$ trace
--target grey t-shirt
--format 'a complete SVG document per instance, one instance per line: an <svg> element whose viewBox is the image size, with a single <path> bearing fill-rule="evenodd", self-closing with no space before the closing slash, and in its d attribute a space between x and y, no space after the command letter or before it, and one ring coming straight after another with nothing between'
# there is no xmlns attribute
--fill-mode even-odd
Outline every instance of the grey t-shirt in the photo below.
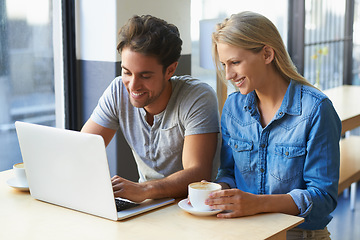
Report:
<svg viewBox="0 0 360 240"><path fill-rule="evenodd" d="M146 118L146 111L142 108L133 107L129 100L128 92L122 82L121 77L116 77L103 94L92 114L91 119L98 124L105 127L116 130L120 128L125 138L133 152L138 168L140 178L139 182L163 178L173 173L183 169L182 160L182 154L184 139L185 136L189 135L219 132L219 118L217 100L214 90L206 83L194 79L189 76L174 77L170 79L172 86L172 94L167 106L164 111L154 116L154 121L152 126L147 123Z"/></svg>

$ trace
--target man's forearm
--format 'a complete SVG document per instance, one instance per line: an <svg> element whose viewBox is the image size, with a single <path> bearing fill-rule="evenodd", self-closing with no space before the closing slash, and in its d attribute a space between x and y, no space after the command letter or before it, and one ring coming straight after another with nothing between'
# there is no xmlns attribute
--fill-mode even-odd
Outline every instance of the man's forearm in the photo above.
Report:
<svg viewBox="0 0 360 240"><path fill-rule="evenodd" d="M196 169L189 168L184 170L179 171L165 178L157 180L150 181L142 183L144 187L146 198L152 199L168 197L178 198L187 196L187 187L190 183L203 180L207 180L210 181L211 177L211 171L207 171L210 173L204 173L204 171L200 171Z"/></svg>

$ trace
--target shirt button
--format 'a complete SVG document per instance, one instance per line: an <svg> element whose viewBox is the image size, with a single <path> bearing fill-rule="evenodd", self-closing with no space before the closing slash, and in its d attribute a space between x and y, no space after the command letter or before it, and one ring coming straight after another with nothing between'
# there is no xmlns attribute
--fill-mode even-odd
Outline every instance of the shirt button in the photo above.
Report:
<svg viewBox="0 0 360 240"><path fill-rule="evenodd" d="M265 170L263 168L260 169L260 170L262 174Z"/></svg>
<svg viewBox="0 0 360 240"><path fill-rule="evenodd" d="M265 148L265 144L261 144L261 148Z"/></svg>
<svg viewBox="0 0 360 240"><path fill-rule="evenodd" d="M250 106L247 108L250 110L253 108Z"/></svg>
<svg viewBox="0 0 360 240"><path fill-rule="evenodd" d="M283 115L283 112L280 112L279 114L280 116Z"/></svg>
<svg viewBox="0 0 360 240"><path fill-rule="evenodd" d="M237 149L238 147L238 145L233 146Z"/></svg>
<svg viewBox="0 0 360 240"><path fill-rule="evenodd" d="M288 156L289 154L289 152L285 152L285 155Z"/></svg>

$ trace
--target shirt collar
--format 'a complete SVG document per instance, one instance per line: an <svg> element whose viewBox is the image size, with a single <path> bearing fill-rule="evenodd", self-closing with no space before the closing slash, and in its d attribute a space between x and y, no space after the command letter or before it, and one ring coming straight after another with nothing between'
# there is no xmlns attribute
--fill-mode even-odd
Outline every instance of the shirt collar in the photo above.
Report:
<svg viewBox="0 0 360 240"><path fill-rule="evenodd" d="M301 101L302 85L296 81L292 80L291 80L285 95L281 106L279 110L290 115L300 115L302 106Z"/></svg>
<svg viewBox="0 0 360 240"><path fill-rule="evenodd" d="M302 85L297 82L293 80L291 80L286 92L284 98L280 107L278 111L281 115L284 113L291 115L300 115L301 113L301 93ZM250 93L246 96L244 109L250 113L250 115L252 115L256 113L257 109L257 100L255 91L254 91Z"/></svg>
<svg viewBox="0 0 360 240"><path fill-rule="evenodd" d="M160 113L153 116L154 118L153 126L157 124L162 121L162 120L165 110L161 112ZM138 110L142 116L144 120L145 122L146 120L147 113L146 110L144 108L138 108Z"/></svg>

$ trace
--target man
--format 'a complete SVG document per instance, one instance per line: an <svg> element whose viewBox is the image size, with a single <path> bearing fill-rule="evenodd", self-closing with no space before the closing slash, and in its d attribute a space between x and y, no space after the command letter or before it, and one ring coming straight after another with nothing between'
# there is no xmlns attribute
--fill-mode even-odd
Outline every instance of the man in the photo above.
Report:
<svg viewBox="0 0 360 240"><path fill-rule="evenodd" d="M80 131L102 135L107 146L119 127L132 150L136 161L140 178L138 184L117 176L112 177L113 188L115 197L123 197L137 202L147 199L153 199L167 197L184 197L187 193L187 185L192 182L211 178L212 166L217 144L217 137L219 130L219 124L216 95L209 85L193 79L189 76L173 77L180 56L182 41L177 27L160 19L148 15L146 16L134 16L120 29L117 49L122 57L122 76L115 79L104 93L90 118Z"/></svg>

